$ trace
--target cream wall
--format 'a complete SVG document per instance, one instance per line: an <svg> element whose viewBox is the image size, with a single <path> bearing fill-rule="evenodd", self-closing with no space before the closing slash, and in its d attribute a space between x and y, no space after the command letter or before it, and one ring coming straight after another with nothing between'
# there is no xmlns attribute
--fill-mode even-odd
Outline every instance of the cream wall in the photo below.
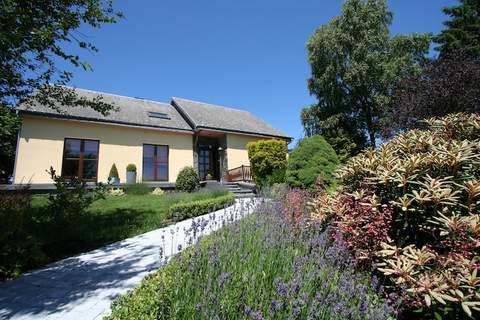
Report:
<svg viewBox="0 0 480 320"><path fill-rule="evenodd" d="M234 134L227 134L227 161L229 170L238 167L242 165L250 165L248 154L247 146L248 142L267 139L254 136L250 136Z"/></svg>
<svg viewBox="0 0 480 320"><path fill-rule="evenodd" d="M121 182L126 182L126 166L130 163L137 165L137 179L141 181L142 173L143 143L169 145L169 181L174 182L180 169L184 167L193 165L192 135L187 133L179 133L121 126L74 121L24 116L19 137L14 179L14 183L53 183L46 171L51 166L61 174L61 170L64 142L64 138L82 138L99 140L98 182L107 182L109 170L114 162L117 166Z"/></svg>

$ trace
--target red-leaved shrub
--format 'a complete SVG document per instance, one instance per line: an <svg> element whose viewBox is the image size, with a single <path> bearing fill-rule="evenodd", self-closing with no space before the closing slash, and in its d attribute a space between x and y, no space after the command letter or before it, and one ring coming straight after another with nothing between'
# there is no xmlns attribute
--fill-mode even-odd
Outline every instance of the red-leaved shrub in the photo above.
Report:
<svg viewBox="0 0 480 320"><path fill-rule="evenodd" d="M389 241L389 233L391 229L392 213L392 209L384 205L383 206L376 203L374 198L368 197L357 199L352 196L343 194L338 197L337 204L342 209L342 213L339 217L336 228L337 232L340 232L347 246L360 264L371 262L374 258L377 251L381 249L381 243Z"/></svg>

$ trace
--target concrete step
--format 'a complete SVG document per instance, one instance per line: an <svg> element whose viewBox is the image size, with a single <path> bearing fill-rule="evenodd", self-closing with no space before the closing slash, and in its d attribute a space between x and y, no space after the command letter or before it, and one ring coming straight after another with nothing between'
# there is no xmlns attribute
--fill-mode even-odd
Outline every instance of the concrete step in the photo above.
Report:
<svg viewBox="0 0 480 320"><path fill-rule="evenodd" d="M239 198L253 198L257 196L253 193L244 193L242 194L237 194L234 196L238 199Z"/></svg>
<svg viewBox="0 0 480 320"><path fill-rule="evenodd" d="M251 190L247 189L238 189L240 190L231 191L234 193L253 193Z"/></svg>

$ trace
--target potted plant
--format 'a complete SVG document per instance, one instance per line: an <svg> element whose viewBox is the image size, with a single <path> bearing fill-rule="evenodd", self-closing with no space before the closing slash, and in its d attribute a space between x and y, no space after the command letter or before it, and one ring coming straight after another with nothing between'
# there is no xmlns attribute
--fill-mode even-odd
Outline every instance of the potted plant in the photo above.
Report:
<svg viewBox="0 0 480 320"><path fill-rule="evenodd" d="M136 183L136 169L137 171L135 164L128 164L126 170L126 179L127 184L132 184Z"/></svg>
<svg viewBox="0 0 480 320"><path fill-rule="evenodd" d="M115 163L114 163L111 168L108 177L108 183L111 184L118 185L120 182L118 171L116 166Z"/></svg>
<svg viewBox="0 0 480 320"><path fill-rule="evenodd" d="M205 180L212 180L213 178L213 174L212 176L211 172L208 172L205 178Z"/></svg>

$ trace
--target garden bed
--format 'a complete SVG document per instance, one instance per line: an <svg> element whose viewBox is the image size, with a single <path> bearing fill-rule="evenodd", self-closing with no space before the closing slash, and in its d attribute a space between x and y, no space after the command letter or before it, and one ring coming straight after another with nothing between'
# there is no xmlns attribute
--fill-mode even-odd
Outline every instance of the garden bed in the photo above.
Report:
<svg viewBox="0 0 480 320"><path fill-rule="evenodd" d="M230 225L205 238L172 260L164 267L144 280L140 287L131 291L114 302L109 320L134 319L273 319L387 319L394 309L385 303L376 292L376 283L371 283L368 276L353 271L348 253L340 240L332 242L327 232L313 229L297 229L290 223L279 205L269 202L258 209L258 213L252 215Z"/></svg>

